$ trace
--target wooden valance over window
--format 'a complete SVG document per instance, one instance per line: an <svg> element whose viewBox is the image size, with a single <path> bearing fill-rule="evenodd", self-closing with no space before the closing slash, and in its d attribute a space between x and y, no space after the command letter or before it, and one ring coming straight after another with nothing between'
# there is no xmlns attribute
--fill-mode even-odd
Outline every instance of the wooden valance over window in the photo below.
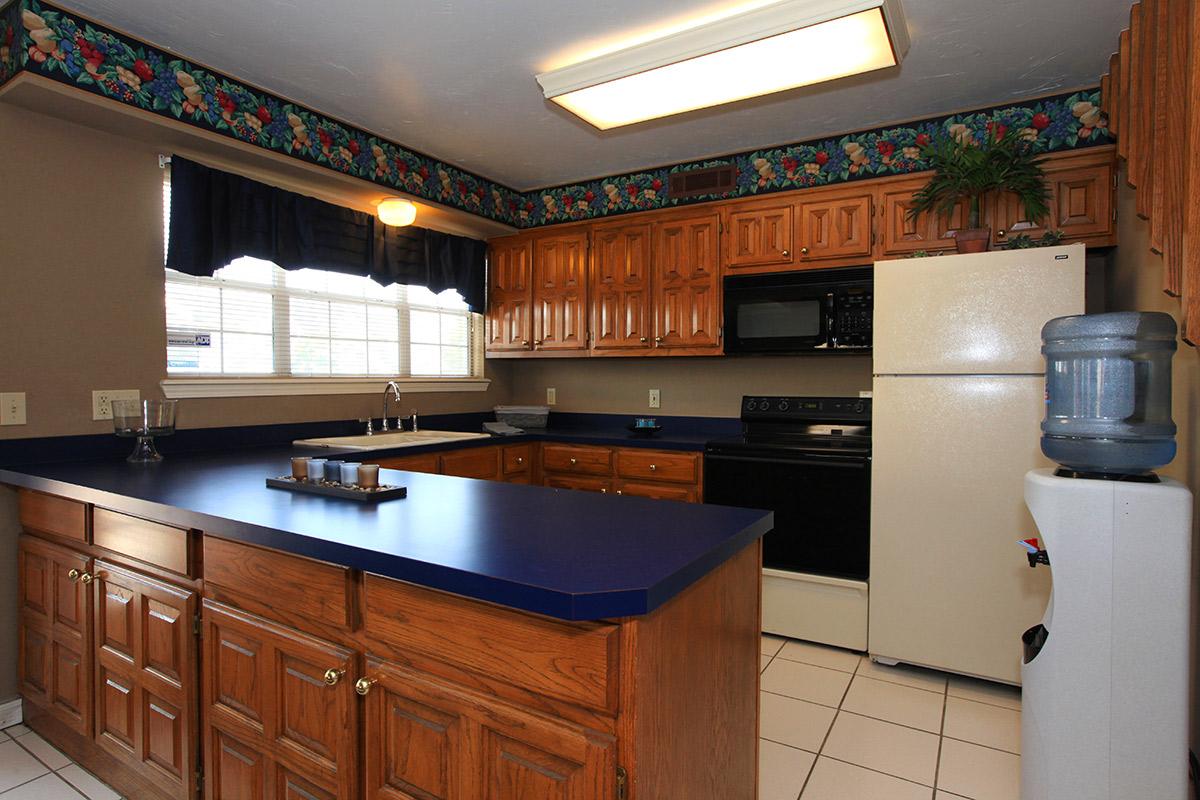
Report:
<svg viewBox="0 0 1200 800"><path fill-rule="evenodd" d="M289 271L308 268L369 277L382 285L399 284L424 287L434 292L457 289L473 312L484 311L486 280L486 243L413 226L395 227L383 224L376 216L309 197L173 156L167 267L193 276L210 276L239 257L247 256L267 260Z"/></svg>

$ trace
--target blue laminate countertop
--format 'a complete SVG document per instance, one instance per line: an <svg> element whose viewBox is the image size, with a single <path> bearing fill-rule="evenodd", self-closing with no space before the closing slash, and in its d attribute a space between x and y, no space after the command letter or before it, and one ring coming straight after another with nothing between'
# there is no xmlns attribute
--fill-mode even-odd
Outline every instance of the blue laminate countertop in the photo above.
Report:
<svg viewBox="0 0 1200 800"><path fill-rule="evenodd" d="M138 516L346 566L477 599L569 620L600 619L649 613L772 528L771 512L672 502L388 470L383 471L384 482L408 486L409 497L372 505L266 488L265 478L290 473L290 457L302 448L274 447L241 450L219 455L177 455L153 465L131 465L120 459L0 468L0 482L60 495Z"/></svg>

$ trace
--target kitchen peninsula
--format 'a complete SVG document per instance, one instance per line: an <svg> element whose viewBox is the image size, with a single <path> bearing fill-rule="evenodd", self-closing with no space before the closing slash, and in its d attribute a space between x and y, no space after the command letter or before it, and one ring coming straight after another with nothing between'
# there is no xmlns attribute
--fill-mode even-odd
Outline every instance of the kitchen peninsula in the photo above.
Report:
<svg viewBox="0 0 1200 800"><path fill-rule="evenodd" d="M114 460L0 469L0 482L18 488L20 521L21 683L26 724L131 797L504 798L539 799L756 797L760 538L772 526L770 513L386 470L384 481L408 486L407 499L369 505L267 489L263 478L287 473L291 448L266 448L173 458L149 468Z"/></svg>

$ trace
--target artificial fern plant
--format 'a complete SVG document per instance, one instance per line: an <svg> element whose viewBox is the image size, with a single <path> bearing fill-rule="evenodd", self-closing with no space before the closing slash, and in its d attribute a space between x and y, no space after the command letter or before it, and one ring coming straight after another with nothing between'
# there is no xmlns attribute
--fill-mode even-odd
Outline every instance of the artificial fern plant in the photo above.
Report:
<svg viewBox="0 0 1200 800"><path fill-rule="evenodd" d="M981 228L981 198L992 191L1006 191L1014 193L1022 204L1029 220L1037 222L1049 215L1048 198L1043 171L1030 143L1013 130L1005 131L998 136L990 125L985 139L980 143L969 137L946 136L938 138L924 147L922 155L934 172L927 185L914 194L914 202L909 211L911 218L931 210L948 217L961 198L969 201L968 229Z"/></svg>

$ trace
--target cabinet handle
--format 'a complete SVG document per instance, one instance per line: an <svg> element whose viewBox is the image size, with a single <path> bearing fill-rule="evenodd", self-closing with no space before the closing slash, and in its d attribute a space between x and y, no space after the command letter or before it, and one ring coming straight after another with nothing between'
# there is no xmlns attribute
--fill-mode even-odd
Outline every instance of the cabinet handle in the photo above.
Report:
<svg viewBox="0 0 1200 800"><path fill-rule="evenodd" d="M645 343L648 341L647 337L640 337L640 341L641 343Z"/></svg>
<svg viewBox="0 0 1200 800"><path fill-rule="evenodd" d="M1006 238L1006 231L1002 229L1001 229L997 231L997 238L1001 239Z"/></svg>
<svg viewBox="0 0 1200 800"><path fill-rule="evenodd" d="M94 580L94 575L84 572L79 575L78 580L79 582L84 584L85 586L89 584Z"/></svg>
<svg viewBox="0 0 1200 800"><path fill-rule="evenodd" d="M802 255L806 256L807 255L809 254L809 248L807 247L802 247L800 251Z"/></svg>
<svg viewBox="0 0 1200 800"><path fill-rule="evenodd" d="M355 692L361 696L367 696L378 679L364 677L357 680L355 684Z"/></svg>
<svg viewBox="0 0 1200 800"><path fill-rule="evenodd" d="M570 464L573 466L577 464L577 459L575 458L570 458Z"/></svg>
<svg viewBox="0 0 1200 800"><path fill-rule="evenodd" d="M649 466L649 470L653 472L657 470L656 464L650 464Z"/></svg>
<svg viewBox="0 0 1200 800"><path fill-rule="evenodd" d="M790 251L786 249L781 252L781 257L786 258L790 257Z"/></svg>
<svg viewBox="0 0 1200 800"><path fill-rule="evenodd" d="M530 343L529 340L522 340L520 344L524 347L529 347Z"/></svg>
<svg viewBox="0 0 1200 800"><path fill-rule="evenodd" d="M524 461L523 457L517 457L515 462L519 465L524 463Z"/></svg>
<svg viewBox="0 0 1200 800"><path fill-rule="evenodd" d="M658 343L662 343L663 339L663 337L659 336L655 338L655 342Z"/></svg>
<svg viewBox="0 0 1200 800"><path fill-rule="evenodd" d="M324 676L324 680L325 684L332 687L338 684L345 673L345 669L332 668L325 671Z"/></svg>
<svg viewBox="0 0 1200 800"><path fill-rule="evenodd" d="M72 568L67 574L68 579L73 583L78 581L82 574L78 569Z"/></svg>
<svg viewBox="0 0 1200 800"><path fill-rule="evenodd" d="M607 494L608 490L607 488L603 488L603 486L600 490L600 493L605 494Z"/></svg>
<svg viewBox="0 0 1200 800"><path fill-rule="evenodd" d="M623 494L622 490L616 490L616 492L614 492L618 495L622 495Z"/></svg>
<svg viewBox="0 0 1200 800"><path fill-rule="evenodd" d="M535 340L534 343L535 346L541 346L543 342L543 340Z"/></svg>

